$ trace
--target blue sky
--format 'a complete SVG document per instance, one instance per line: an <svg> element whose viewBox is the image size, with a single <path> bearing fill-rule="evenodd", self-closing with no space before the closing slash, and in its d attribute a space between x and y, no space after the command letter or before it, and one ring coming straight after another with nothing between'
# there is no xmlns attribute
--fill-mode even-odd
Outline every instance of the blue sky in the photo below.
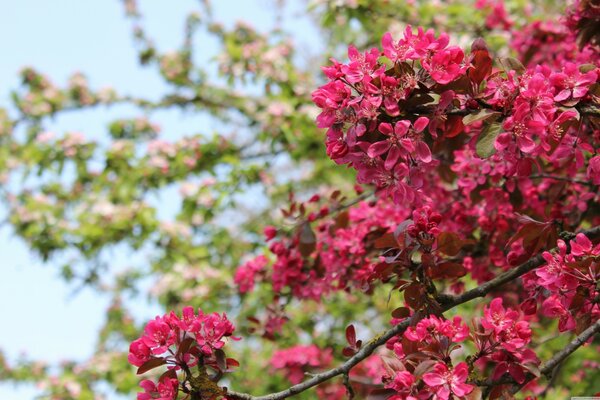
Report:
<svg viewBox="0 0 600 400"><path fill-rule="evenodd" d="M121 93L157 98L165 88L156 72L138 67L130 31L130 21L125 19L120 0L89 1L77 0L21 0L5 4L0 15L0 48L4 55L0 67L0 106L8 106L10 91L18 86L17 73L22 66L31 65L48 75L55 82L62 86L74 71L84 71L93 87L113 86ZM65 359L86 359L93 351L97 331L109 300L88 289L73 295L73 287L60 281L57 267L51 263L45 265L28 251L22 241L13 235L10 227L3 225L0 229L0 267L2 271L0 282L0 310L3 320L0 336L0 347L12 360L21 354L55 363ZM181 42L182 22L188 12L197 9L197 2L192 0L166 1L139 0L140 7L145 16L145 25L162 50L174 48ZM213 0L217 18L229 25L242 18L264 31L273 25L275 0ZM52 123L51 129L57 133L80 131L89 136L101 136L109 118L132 115L132 108L115 110L98 110L61 116ZM182 133L199 131L198 124L208 124L208 130L218 129L219 125L209 120L173 112L157 114L166 140ZM4 400L22 400L34 398L36 391L31 388L0 384L0 398ZM301 34L304 40L311 37L308 21L290 14L285 27ZM151 306L140 306L136 312L140 318L150 317L155 312ZM215 53L215 43L203 43L206 58ZM0 208L0 220L6 219L6 210ZM118 261L126 259L128 254L117 254ZM296 8L301 9L306 2L298 0Z"/></svg>

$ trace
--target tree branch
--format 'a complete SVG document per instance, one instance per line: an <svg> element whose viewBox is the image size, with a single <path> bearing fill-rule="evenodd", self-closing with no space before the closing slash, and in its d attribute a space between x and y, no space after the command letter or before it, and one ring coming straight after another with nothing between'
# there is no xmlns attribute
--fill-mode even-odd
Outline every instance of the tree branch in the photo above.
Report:
<svg viewBox="0 0 600 400"><path fill-rule="evenodd" d="M539 174L535 175L532 175L528 178L533 179L549 179L568 182L578 184L589 186L594 187L592 186L597 186L592 183L593 182L588 181L580 180L567 177L551 175L547 174Z"/></svg>
<svg viewBox="0 0 600 400"><path fill-rule="evenodd" d="M305 391L311 388L340 375L348 374L353 367L368 357L379 347L395 336L403 333L407 327L416 324L424 315L416 313L411 317L406 319L401 323L378 335L361 348L356 354L337 367L316 375L305 381L279 392L262 396L254 396L249 394L227 391L228 398L238 400L282 400ZM546 260L539 254L526 262L511 270L506 272L483 284L460 295L454 296L438 296L442 313L478 297L483 297L496 288L544 264ZM583 333L564 349L553 357L544 367L550 371L560 362L575 350L595 332L590 332L591 328L600 329L600 320ZM600 236L600 226L580 232L592 239Z"/></svg>
<svg viewBox="0 0 600 400"><path fill-rule="evenodd" d="M570 342L567 346L557 353L543 365L540 370L541 374L547 377L551 377L553 371L557 367L569 356L596 334L600 333L600 320L598 320ZM510 390L513 395L523 388L528 383L537 377L532 374L528 374L523 383L517 384L513 379L512 383L516 385Z"/></svg>
<svg viewBox="0 0 600 400"><path fill-rule="evenodd" d="M517 267L505 272L473 289L459 295L454 296L450 295L438 295L438 301L442 304L461 304L478 297L483 297L493 290L507 283L544 264L546 262L540 253L526 262ZM593 239L600 237L600 226L582 231L588 238ZM551 251L558 249L554 248Z"/></svg>

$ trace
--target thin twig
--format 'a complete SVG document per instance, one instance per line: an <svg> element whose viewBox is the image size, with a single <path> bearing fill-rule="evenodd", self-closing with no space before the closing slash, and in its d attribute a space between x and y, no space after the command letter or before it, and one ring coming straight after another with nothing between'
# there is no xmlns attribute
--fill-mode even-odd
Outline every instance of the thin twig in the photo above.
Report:
<svg viewBox="0 0 600 400"><path fill-rule="evenodd" d="M596 186L591 182L567 177L559 176L544 174L536 174L538 175L533 175L528 178L533 179L551 179L555 180L562 181L579 184L589 186Z"/></svg>

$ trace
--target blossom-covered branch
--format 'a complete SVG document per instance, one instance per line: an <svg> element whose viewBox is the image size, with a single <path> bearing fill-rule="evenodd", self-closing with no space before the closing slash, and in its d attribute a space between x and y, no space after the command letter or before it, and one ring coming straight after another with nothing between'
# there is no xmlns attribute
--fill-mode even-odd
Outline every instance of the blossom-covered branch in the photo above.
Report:
<svg viewBox="0 0 600 400"><path fill-rule="evenodd" d="M259 396L228 391L228 396L234 399L245 400L281 400L302 392L338 376L348 374L352 368L372 354L379 347L385 344L391 339L405 332L408 327L416 325L425 315L417 313L388 330L377 335L348 360L341 365L322 373L315 374L310 378L283 391L267 395ZM444 312L479 297L483 297L503 285L544 264L544 259L541 254L523 264L504 274L458 296L443 297L440 312ZM552 370L555 366L600 330L600 321L597 321L544 365L541 371L545 374ZM600 226L581 232L590 238L600 238ZM513 377L506 380L494 380L491 385L515 382ZM559 250L555 248L549 251ZM527 380L532 379L530 375Z"/></svg>

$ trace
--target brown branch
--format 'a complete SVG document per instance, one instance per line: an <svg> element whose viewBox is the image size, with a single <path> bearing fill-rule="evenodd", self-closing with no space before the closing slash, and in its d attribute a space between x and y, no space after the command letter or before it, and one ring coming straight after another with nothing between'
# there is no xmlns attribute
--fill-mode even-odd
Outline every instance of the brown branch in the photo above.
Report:
<svg viewBox="0 0 600 400"><path fill-rule="evenodd" d="M555 371L565 359L596 334L600 333L600 320L589 327L578 336L573 339L567 346L557 353L544 364L540 369L540 374L552 379ZM525 382L519 384L513 377L506 375L496 379L474 380L469 382L478 386L490 387L507 384L511 384L519 386L517 390L513 389L513 395L530 381L536 378L535 374L527 373Z"/></svg>
<svg viewBox="0 0 600 400"><path fill-rule="evenodd" d="M279 392L263 396L254 396L247 394L228 391L227 397L238 400L281 400L303 392L319 384L329 380L339 375L348 374L353 367L369 356L379 347L395 336L404 332L411 322L414 317L411 317L381 334L377 336L365 345L353 356L341 365L337 367L319 374L315 375L310 379Z"/></svg>
<svg viewBox="0 0 600 400"><path fill-rule="evenodd" d="M511 281L544 264L546 262L540 253L526 262L512 269L501 274L489 281L484 283L477 287L459 295L454 296L450 295L438 295L438 301L442 304L461 304L478 297L483 297L493 290ZM600 226L599 226L586 230L582 231L588 238L593 239L600 237ZM557 250L555 248L549 251Z"/></svg>
<svg viewBox="0 0 600 400"><path fill-rule="evenodd" d="M592 182L561 176L552 175L546 174L535 174L537 175L532 175L528 178L533 179L549 179L568 182L578 184L589 186L597 186L592 183Z"/></svg>
<svg viewBox="0 0 600 400"><path fill-rule="evenodd" d="M567 346L557 353L543 365L540 369L541 374L549 378L551 378L553 372L564 360L595 335L600 333L600 320L598 320L570 342ZM511 393L514 394L523 388L529 382L536 378L536 376L532 374L527 374L524 382L519 384L513 380L511 383L516 384L511 388Z"/></svg>
<svg viewBox="0 0 600 400"><path fill-rule="evenodd" d="M406 319L401 323L380 334L370 341L353 356L342 364L337 367L316 375L305 381L279 392L262 396L255 396L248 394L231 391L227 393L228 398L238 400L282 400L305 391L337 376L348 374L353 367L368 357L379 347L395 336L403 333L407 327L416 324L424 315L417 313ZM544 264L545 261L540 254L523 264L477 287L457 296L438 296L442 313L478 297L482 297L501 286ZM554 356L544 367L550 371L559 363L590 337L592 333L588 337L583 336L592 328L588 328L580 337ZM600 226L598 226L581 232L592 239L600 236ZM586 338L581 343L573 345L580 338ZM593 326L600 330L600 321Z"/></svg>
<svg viewBox="0 0 600 400"><path fill-rule="evenodd" d="M592 337L600 332L600 320L599 320L589 327L578 336L574 339L564 348L556 354L549 360L545 364L540 370L542 374L549 376L556 367L566 359L570 355L585 343Z"/></svg>

